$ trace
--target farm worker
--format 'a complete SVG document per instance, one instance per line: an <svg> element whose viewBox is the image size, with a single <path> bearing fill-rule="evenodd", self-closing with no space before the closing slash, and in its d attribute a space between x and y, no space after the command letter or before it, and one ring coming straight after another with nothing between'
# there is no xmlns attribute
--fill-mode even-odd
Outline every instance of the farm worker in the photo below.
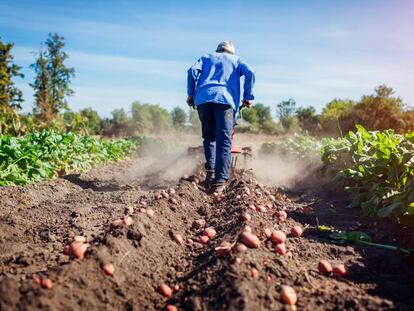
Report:
<svg viewBox="0 0 414 311"><path fill-rule="evenodd" d="M202 127L202 134L205 157L206 181L206 188L211 187L210 191L222 193L230 176L231 166L231 157L232 133L235 121L235 116L239 109L240 97L240 78L244 76L244 87L242 99L243 106L250 108L251 102L254 98L253 91L255 76L251 67L242 59L235 54L235 47L231 41L223 41L218 46L215 53L203 55L188 71L187 88L187 104L191 107L196 107Z"/></svg>

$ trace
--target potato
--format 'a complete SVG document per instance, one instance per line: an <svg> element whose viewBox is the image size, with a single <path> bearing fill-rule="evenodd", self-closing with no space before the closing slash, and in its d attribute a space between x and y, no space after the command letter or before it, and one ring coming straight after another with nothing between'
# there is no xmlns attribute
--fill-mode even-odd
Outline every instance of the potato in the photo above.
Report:
<svg viewBox="0 0 414 311"><path fill-rule="evenodd" d="M78 242L74 241L76 242L72 242L69 247L69 254L72 258L83 259L87 250L89 246L89 244L88 243Z"/></svg>
<svg viewBox="0 0 414 311"><path fill-rule="evenodd" d="M249 204L249 209L256 210L256 206L253 204Z"/></svg>
<svg viewBox="0 0 414 311"><path fill-rule="evenodd" d="M194 221L192 225L193 227L193 228L197 229L204 228L206 224L206 221L203 219L198 219Z"/></svg>
<svg viewBox="0 0 414 311"><path fill-rule="evenodd" d="M159 286L159 290L162 295L167 298L170 298L172 295L172 289L167 285L163 283Z"/></svg>
<svg viewBox="0 0 414 311"><path fill-rule="evenodd" d="M292 287L285 285L284 284L281 288L280 295L282 302L288 305L295 305L297 301L297 296L295 291Z"/></svg>
<svg viewBox="0 0 414 311"><path fill-rule="evenodd" d="M275 230L277 231L273 231L270 238L271 238L271 241L275 244L280 244L285 242L286 241L286 237L285 233L279 230Z"/></svg>
<svg viewBox="0 0 414 311"><path fill-rule="evenodd" d="M46 289L52 289L53 285L52 281L50 279L44 278L46 279L42 279L41 282L41 286Z"/></svg>
<svg viewBox="0 0 414 311"><path fill-rule="evenodd" d="M300 237L303 233L303 229L299 226L294 226L291 230L291 235L294 237Z"/></svg>
<svg viewBox="0 0 414 311"><path fill-rule="evenodd" d="M148 210L146 212L149 217L153 217L154 215L154 210L150 209L146 209Z"/></svg>
<svg viewBox="0 0 414 311"><path fill-rule="evenodd" d="M75 236L73 240L77 242L86 242L86 238L82 236Z"/></svg>
<svg viewBox="0 0 414 311"><path fill-rule="evenodd" d="M320 260L318 264L318 269L320 273L325 274L330 274L332 271L332 267L330 263L326 260Z"/></svg>
<svg viewBox="0 0 414 311"><path fill-rule="evenodd" d="M207 244L208 244L209 240L209 239L208 237L203 235L203 237L202 235L199 239L199 242L204 245Z"/></svg>
<svg viewBox="0 0 414 311"><path fill-rule="evenodd" d="M285 243L281 243L276 245L275 246L275 252L282 256L286 254L287 250L286 252L286 247Z"/></svg>
<svg viewBox="0 0 414 311"><path fill-rule="evenodd" d="M270 238L272 233L272 232L270 228L265 228L264 231L265 236L268 238Z"/></svg>
<svg viewBox="0 0 414 311"><path fill-rule="evenodd" d="M258 205L256 209L257 211L262 212L267 212L267 208L263 205Z"/></svg>
<svg viewBox="0 0 414 311"><path fill-rule="evenodd" d="M176 306L172 305L167 305L166 310L167 311L178 311L178 308Z"/></svg>
<svg viewBox="0 0 414 311"><path fill-rule="evenodd" d="M239 265L243 262L242 261L240 257L236 257L236 259L235 257L232 263L238 265Z"/></svg>
<svg viewBox="0 0 414 311"><path fill-rule="evenodd" d="M113 264L108 263L108 264L103 265L103 270L105 274L109 276L113 276L114 272L114 268Z"/></svg>
<svg viewBox="0 0 414 311"><path fill-rule="evenodd" d="M336 266L332 269L332 272L333 276L337 277L341 277L346 276L347 272L345 267L344 264L340 264Z"/></svg>
<svg viewBox="0 0 414 311"><path fill-rule="evenodd" d="M261 243L260 242L259 238L255 235L251 233L247 232L242 232L240 236L243 243L244 244L248 247L253 248L259 248Z"/></svg>
<svg viewBox="0 0 414 311"><path fill-rule="evenodd" d="M242 231L245 232L252 232L252 227L248 225L244 225L242 228Z"/></svg>
<svg viewBox="0 0 414 311"><path fill-rule="evenodd" d="M245 212L245 213L242 214L242 220L245 222L250 222L251 220L251 215Z"/></svg>
<svg viewBox="0 0 414 311"><path fill-rule="evenodd" d="M175 234L173 237L174 241L179 245L181 245L183 243L183 239L181 235L179 234Z"/></svg>
<svg viewBox="0 0 414 311"><path fill-rule="evenodd" d="M247 250L247 246L241 243L237 243L234 247L233 250L234 252L239 253L245 252Z"/></svg>
<svg viewBox="0 0 414 311"><path fill-rule="evenodd" d="M251 277L255 279L256 278L258 278L259 274L258 270L254 268L253 267L250 271L250 273Z"/></svg>
<svg viewBox="0 0 414 311"><path fill-rule="evenodd" d="M171 198L170 197L169 202L175 205L178 203L177 199L173 198Z"/></svg>
<svg viewBox="0 0 414 311"><path fill-rule="evenodd" d="M174 188L169 188L168 190L168 194L171 195L175 195L176 192Z"/></svg>
<svg viewBox="0 0 414 311"><path fill-rule="evenodd" d="M169 194L168 193L163 191L161 194L163 198L169 199L167 198L169 198Z"/></svg>
<svg viewBox="0 0 414 311"><path fill-rule="evenodd" d="M269 196L270 195L270 191L266 190L265 189L263 193L265 194L263 195Z"/></svg>
<svg viewBox="0 0 414 311"><path fill-rule="evenodd" d="M204 235L208 237L208 238L212 238L215 237L216 233L216 231L213 227L209 227L204 230Z"/></svg>
<svg viewBox="0 0 414 311"><path fill-rule="evenodd" d="M175 284L177 285L173 285L172 288L174 292L178 292L180 289L179 285Z"/></svg>
<svg viewBox="0 0 414 311"><path fill-rule="evenodd" d="M286 220L287 216L287 215L286 211L282 210L283 211L278 211L276 214L276 216L279 221L283 221Z"/></svg>
<svg viewBox="0 0 414 311"><path fill-rule="evenodd" d="M65 245L63 249L63 253L66 255L69 255L70 246L69 245Z"/></svg>
<svg viewBox="0 0 414 311"><path fill-rule="evenodd" d="M123 223L125 226L129 226L133 224L134 223L132 218L129 216L128 216L123 219Z"/></svg>

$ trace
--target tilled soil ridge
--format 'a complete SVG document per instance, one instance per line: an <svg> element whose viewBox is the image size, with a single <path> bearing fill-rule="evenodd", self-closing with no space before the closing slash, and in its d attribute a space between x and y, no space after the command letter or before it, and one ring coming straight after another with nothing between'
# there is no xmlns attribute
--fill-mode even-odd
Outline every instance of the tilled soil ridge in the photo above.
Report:
<svg viewBox="0 0 414 311"><path fill-rule="evenodd" d="M410 293L414 286L414 274L403 258L382 250L367 250L347 245L335 245L320 237L314 228L318 220L325 221L342 229L353 229L350 224L361 215L349 213L349 222L331 219L328 214L332 212L321 204L315 204L293 195L287 197L282 191L259 184L250 172L241 172L232 180L223 198L206 195L196 178L183 179L161 195L159 191L141 191L138 183L126 184L112 178L113 172L128 171L128 165L120 164L94 170L89 174L23 187L1 189L0 228L0 310L161 310L172 304L181 310L273 310L292 309L282 303L279 292L282 285L291 285L298 295L297 310L368 310L409 309L414 303ZM219 253L216 248L225 241L235 246L245 225L249 225L262 244L258 249L248 249L240 254L232 251ZM76 235L84 236L90 245L84 259L73 259L63 253L64 246L70 243ZM343 263L348 267L348 276L341 278L321 275L316 269L320 259L328 259L332 264ZM265 235L265 228L284 231L287 235L287 254L282 256L275 253L273 244ZM205 228L196 228L193 222L203 218L206 227L213 227L218 233L205 245L198 242ZM305 228L304 235L297 239L288 234L295 224ZM53 289L44 289L34 281L37 277L51 279ZM158 289L163 282L173 289L171 297L164 297ZM131 216L134 224L114 226L112 221ZM111 262L115 268L113 276L106 275L101 267ZM287 220L277 220L277 211L287 211ZM367 269L380 258L382 262L377 268ZM180 244L173 239L178 233L184 241ZM252 217L246 222L246 212Z"/></svg>

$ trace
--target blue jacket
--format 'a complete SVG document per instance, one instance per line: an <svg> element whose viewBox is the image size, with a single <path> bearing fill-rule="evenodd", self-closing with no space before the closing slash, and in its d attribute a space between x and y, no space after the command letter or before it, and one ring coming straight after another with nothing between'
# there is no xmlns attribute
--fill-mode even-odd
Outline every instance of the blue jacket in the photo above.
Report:
<svg viewBox="0 0 414 311"><path fill-rule="evenodd" d="M252 92L255 79L254 73L250 66L238 56L227 53L215 53L203 55L188 71L187 88L187 96L193 96L196 106L204 103L211 102L230 105L237 111L240 101L240 77L244 76L244 88L243 99L249 100L253 100L254 96Z"/></svg>

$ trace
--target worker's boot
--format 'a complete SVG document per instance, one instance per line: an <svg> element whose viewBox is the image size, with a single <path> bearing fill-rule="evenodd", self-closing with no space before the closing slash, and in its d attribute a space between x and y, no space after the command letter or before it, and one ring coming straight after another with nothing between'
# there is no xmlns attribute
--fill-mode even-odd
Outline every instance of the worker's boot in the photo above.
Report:
<svg viewBox="0 0 414 311"><path fill-rule="evenodd" d="M211 185L210 192L213 193L222 194L224 192L226 184L226 182L213 182Z"/></svg>
<svg viewBox="0 0 414 311"><path fill-rule="evenodd" d="M214 177L214 170L206 170L206 177L204 183L205 189L208 190L210 188L212 181Z"/></svg>

